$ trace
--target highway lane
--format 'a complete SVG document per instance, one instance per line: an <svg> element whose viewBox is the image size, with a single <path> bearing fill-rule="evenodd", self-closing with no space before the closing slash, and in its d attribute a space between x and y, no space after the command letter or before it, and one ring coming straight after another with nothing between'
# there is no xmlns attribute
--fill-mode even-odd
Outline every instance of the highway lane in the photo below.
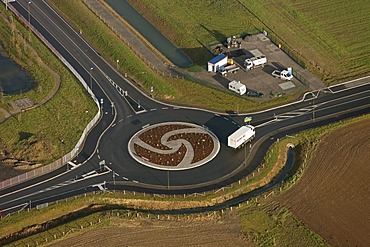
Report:
<svg viewBox="0 0 370 247"><path fill-rule="evenodd" d="M99 101L103 99L102 109L103 118L90 134L79 156L75 159L77 163L83 163L80 167L58 177L21 191L17 190L8 197L0 197L0 209L5 207L10 208L15 204L22 205L28 200L35 201L45 198L52 200L62 197L61 190L69 194L81 192L81 188L87 184L72 183L58 188L64 188L59 190L43 190L53 187L99 168L99 161L105 160L106 164L113 170L104 181L111 183L115 174L115 182L124 188L152 188L173 193L196 191L223 186L253 171L260 163L267 149L279 136L292 130L304 129L304 125L311 127L318 125L319 118L335 114L340 115L340 111L346 111L369 104L369 85L364 86L334 94L329 90L324 90L315 98L316 92L306 96L307 100L286 106L250 114L253 118L253 124L257 125L257 135L250 150L249 145L240 150L233 150L225 146L227 136L243 124L243 116L218 114L213 112L169 106L152 100L144 95L124 79L108 64L74 31L42 1L36 0L32 2L31 17L31 22L81 75L88 83L90 78L90 71L93 78L92 88ZM165 121L184 121L204 125L215 133L221 141L221 151L214 160L200 167L185 171L168 172L152 169L137 163L127 154L127 141L138 130L148 124L158 123ZM27 1L19 1L13 4L23 16L27 16L26 5ZM131 106L139 101L147 111L137 114ZM98 176L87 180L90 185L102 183L102 179ZM120 88L128 92L132 102L118 91L112 82ZM247 156L247 165L240 166ZM43 181L52 177L44 176ZM315 113L316 123L312 120ZM110 105L114 101L114 108ZM40 181L36 179L29 182ZM18 197L23 199L13 200Z"/></svg>

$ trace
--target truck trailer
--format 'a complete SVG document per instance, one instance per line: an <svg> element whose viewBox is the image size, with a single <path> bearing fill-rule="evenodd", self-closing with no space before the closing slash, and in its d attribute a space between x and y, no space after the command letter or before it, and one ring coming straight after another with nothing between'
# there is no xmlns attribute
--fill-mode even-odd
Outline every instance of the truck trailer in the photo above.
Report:
<svg viewBox="0 0 370 247"><path fill-rule="evenodd" d="M259 67L264 67L265 64L267 64L267 60L266 56L262 55L261 56L249 58L244 60L244 65L248 70L251 69Z"/></svg>
<svg viewBox="0 0 370 247"><path fill-rule="evenodd" d="M228 137L228 146L233 148L236 149L240 147L246 143L250 141L255 137L255 133L254 126L250 125L246 125L241 127L233 133Z"/></svg>
<svg viewBox="0 0 370 247"><path fill-rule="evenodd" d="M228 73L233 73L237 72L238 69L239 71L239 66L238 66L235 64L231 64L226 66L221 66L218 71L219 71L219 73L223 76L227 76Z"/></svg>

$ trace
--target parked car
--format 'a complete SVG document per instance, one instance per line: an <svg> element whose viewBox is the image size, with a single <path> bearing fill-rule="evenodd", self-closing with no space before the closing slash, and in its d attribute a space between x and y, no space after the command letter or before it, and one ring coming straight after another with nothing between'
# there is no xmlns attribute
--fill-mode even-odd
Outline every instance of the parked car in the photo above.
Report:
<svg viewBox="0 0 370 247"><path fill-rule="evenodd" d="M252 97L258 97L260 98L264 96L265 95L261 92L256 91L252 90L248 90L246 94L247 96Z"/></svg>

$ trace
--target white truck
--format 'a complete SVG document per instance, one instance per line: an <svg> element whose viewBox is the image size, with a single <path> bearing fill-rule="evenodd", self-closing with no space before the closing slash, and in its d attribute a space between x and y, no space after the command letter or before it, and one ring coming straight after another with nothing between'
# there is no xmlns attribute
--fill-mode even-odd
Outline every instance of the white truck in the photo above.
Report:
<svg viewBox="0 0 370 247"><path fill-rule="evenodd" d="M239 94L240 95L242 95L246 93L247 91L247 89L245 85L241 83L239 82L241 81L237 81L233 80L235 81L231 81L228 86L229 88L229 90L233 91Z"/></svg>
<svg viewBox="0 0 370 247"><path fill-rule="evenodd" d="M275 78L279 78L283 80L291 80L293 77L292 70L291 68L287 68L287 70L281 70L283 71L275 70L272 72L272 76L277 77Z"/></svg>
<svg viewBox="0 0 370 247"><path fill-rule="evenodd" d="M228 146L233 148L236 149L240 147L244 144L250 141L255 137L255 133L254 126L250 125L246 125L241 127L233 133L228 137Z"/></svg>
<svg viewBox="0 0 370 247"><path fill-rule="evenodd" d="M231 64L226 66L221 66L218 71L219 71L219 73L223 76L227 76L228 73L233 73L237 72L238 69L239 71L239 66L238 66L235 64Z"/></svg>
<svg viewBox="0 0 370 247"><path fill-rule="evenodd" d="M259 67L263 67L266 63L267 65L267 60L266 56L262 55L261 56L249 58L245 59L244 64L244 65L248 70L251 69Z"/></svg>

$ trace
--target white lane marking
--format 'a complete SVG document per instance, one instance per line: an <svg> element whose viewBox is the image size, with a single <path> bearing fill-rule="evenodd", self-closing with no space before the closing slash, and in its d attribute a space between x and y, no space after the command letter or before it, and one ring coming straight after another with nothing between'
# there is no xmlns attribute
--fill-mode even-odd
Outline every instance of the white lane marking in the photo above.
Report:
<svg viewBox="0 0 370 247"><path fill-rule="evenodd" d="M135 183L140 183L136 180L131 180Z"/></svg>
<svg viewBox="0 0 370 247"><path fill-rule="evenodd" d="M215 116L221 116L219 114L215 114Z"/></svg>
<svg viewBox="0 0 370 247"><path fill-rule="evenodd" d="M125 180L130 180L126 177L121 177Z"/></svg>
<svg viewBox="0 0 370 247"><path fill-rule="evenodd" d="M115 125L116 127L116 123L115 123L111 126L112 129Z"/></svg>
<svg viewBox="0 0 370 247"><path fill-rule="evenodd" d="M163 107L160 109L164 110L168 109L168 107Z"/></svg>
<svg viewBox="0 0 370 247"><path fill-rule="evenodd" d="M151 111L156 111L157 109L156 108L152 108L152 109L149 110Z"/></svg>
<svg viewBox="0 0 370 247"><path fill-rule="evenodd" d="M71 161L67 162L67 163L73 167L70 169L73 169L77 167L78 165L74 163Z"/></svg>
<svg viewBox="0 0 370 247"><path fill-rule="evenodd" d="M224 119L228 121L229 119L225 117L223 117Z"/></svg>
<svg viewBox="0 0 370 247"><path fill-rule="evenodd" d="M106 188L102 186L105 186L106 182L105 181L102 183L91 185L91 187L97 187L102 191L106 190L104 189Z"/></svg>
<svg viewBox="0 0 370 247"><path fill-rule="evenodd" d="M97 172L96 171L93 171L89 172L85 174L82 175L83 178L87 177L93 174L97 174Z"/></svg>
<svg viewBox="0 0 370 247"><path fill-rule="evenodd" d="M127 118L133 117L132 116L132 115L128 115Z"/></svg>
<svg viewBox="0 0 370 247"><path fill-rule="evenodd" d="M117 122L122 122L124 120L122 119L121 119Z"/></svg>

